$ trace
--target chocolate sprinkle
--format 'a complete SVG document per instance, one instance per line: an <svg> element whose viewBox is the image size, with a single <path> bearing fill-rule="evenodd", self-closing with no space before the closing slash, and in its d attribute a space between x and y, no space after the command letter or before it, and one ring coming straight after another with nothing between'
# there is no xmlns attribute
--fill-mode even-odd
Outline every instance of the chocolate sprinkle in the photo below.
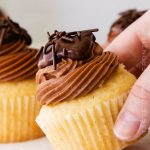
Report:
<svg viewBox="0 0 150 150"><path fill-rule="evenodd" d="M66 50L67 49L63 48L63 56L66 57Z"/></svg>
<svg viewBox="0 0 150 150"><path fill-rule="evenodd" d="M53 62L54 70L56 70L56 63L55 50L55 45L53 45L52 48L52 52Z"/></svg>
<svg viewBox="0 0 150 150"><path fill-rule="evenodd" d="M39 49L41 50L38 50L36 56L35 54L35 58L37 58L42 54L44 47L43 46Z"/></svg>
<svg viewBox="0 0 150 150"><path fill-rule="evenodd" d="M48 38L50 38L51 37L49 32L47 32Z"/></svg>
<svg viewBox="0 0 150 150"><path fill-rule="evenodd" d="M61 38L66 41L68 42L72 42L70 43L74 42L73 38L65 36L62 36Z"/></svg>

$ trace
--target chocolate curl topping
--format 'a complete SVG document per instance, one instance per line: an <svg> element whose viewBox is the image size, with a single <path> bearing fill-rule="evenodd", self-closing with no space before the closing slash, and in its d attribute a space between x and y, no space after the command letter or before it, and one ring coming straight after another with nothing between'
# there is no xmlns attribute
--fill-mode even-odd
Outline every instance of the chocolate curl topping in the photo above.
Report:
<svg viewBox="0 0 150 150"><path fill-rule="evenodd" d="M26 44L30 45L31 43L31 38L25 29L24 29L19 26L20 25L14 22L8 17L3 17L5 18L1 18L0 21L0 46L4 45L2 44L7 44L11 42L16 41L20 39L25 40Z"/></svg>
<svg viewBox="0 0 150 150"><path fill-rule="evenodd" d="M52 48L52 52L53 62L54 70L56 70L56 57L55 50L55 46L53 44Z"/></svg>
<svg viewBox="0 0 150 150"><path fill-rule="evenodd" d="M37 54L36 57L39 57L39 62L38 67L41 68L43 68L52 65L54 66L54 70L56 70L57 63L61 61L62 58L69 58L75 60L83 60L89 58L91 53L91 49L96 38L95 37L92 32L96 32L99 30L97 29L89 29L91 30L76 31L72 32L68 32L68 33L64 31L62 32L55 30L53 34L49 34L51 33L47 32L49 42L43 47L42 46L40 50Z"/></svg>

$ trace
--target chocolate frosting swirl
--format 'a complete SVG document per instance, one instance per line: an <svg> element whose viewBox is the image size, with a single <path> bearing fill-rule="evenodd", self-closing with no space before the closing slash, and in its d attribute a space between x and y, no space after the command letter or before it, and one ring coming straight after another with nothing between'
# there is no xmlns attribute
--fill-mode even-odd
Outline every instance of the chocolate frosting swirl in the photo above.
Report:
<svg viewBox="0 0 150 150"><path fill-rule="evenodd" d="M120 17L112 24L108 35L108 41L112 41L112 39L113 39L118 35L131 24L143 15L147 10L139 11L135 9L131 9L120 13L119 14Z"/></svg>
<svg viewBox="0 0 150 150"><path fill-rule="evenodd" d="M76 46L77 49L79 46L79 51L81 45L84 44L83 45L87 42L88 43L88 47L86 48L90 48L88 53L89 55L83 58L79 59L73 59L76 57L70 58L72 57L63 57L57 64L57 69L53 68L52 64L48 64L37 72L36 79L37 84L38 84L36 97L41 103L45 105L54 104L66 100L71 100L71 99L86 95L95 89L103 85L103 84L110 76L118 66L119 62L117 56L110 52L103 52L101 47L95 42L95 38L92 37L94 36L92 32L90 34L87 30L86 33L88 32L88 34L81 34L81 42L77 43L75 40ZM84 36L88 36L90 38L87 38L85 43L82 40ZM42 54L42 58L42 59L40 58L39 62L44 59L43 58L44 54ZM51 58L50 54L47 59ZM84 49L85 53L87 53L86 49ZM92 47L91 45L90 43L92 43ZM67 41L66 44L67 46Z"/></svg>
<svg viewBox="0 0 150 150"><path fill-rule="evenodd" d="M14 81L18 81L34 77L35 73L36 75L37 67L37 59L35 59L35 56L38 50L29 48L27 46L30 42L24 37L23 32L26 30L19 28L19 25L16 26L20 29L17 29L12 25L12 28L7 31L9 32L5 32L5 34L1 35L0 39L1 43L0 48L0 84L1 82ZM3 30L3 29L7 30L7 28L5 28L5 24L2 28L1 19L0 22L0 32L4 31ZM14 39L11 39L16 36L18 36ZM15 28L18 31L14 31ZM29 35L25 36L28 37ZM10 28L10 27L11 26L7 27ZM19 32L20 30L20 34Z"/></svg>
<svg viewBox="0 0 150 150"><path fill-rule="evenodd" d="M28 46L29 45L30 45L32 41L31 42L31 38L25 29L21 28L17 23L12 21L9 17L3 17L5 18L0 18L0 46L6 44L11 43L9 42L14 42L20 40L24 40Z"/></svg>

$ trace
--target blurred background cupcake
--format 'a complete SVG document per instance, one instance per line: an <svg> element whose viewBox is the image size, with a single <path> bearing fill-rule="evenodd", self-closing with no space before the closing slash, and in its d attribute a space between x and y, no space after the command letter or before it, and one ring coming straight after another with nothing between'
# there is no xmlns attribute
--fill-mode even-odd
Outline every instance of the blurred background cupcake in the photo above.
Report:
<svg viewBox="0 0 150 150"><path fill-rule="evenodd" d="M108 34L108 40L107 38L108 43L112 42L116 37L130 25L142 16L146 11L147 10L138 11L140 10L133 9L129 9L131 10L127 10L120 13L119 14L120 17L114 22L110 28L110 30Z"/></svg>
<svg viewBox="0 0 150 150"><path fill-rule="evenodd" d="M42 132L35 123L35 118L41 107L35 100L35 87L36 89L35 80L35 74L37 70L37 61L35 58L36 52L37 54L37 49L30 48L27 46L31 44L31 38L25 29L21 28L18 24L7 17L2 17L0 20L0 143L15 142L23 141L32 139L40 137L44 134Z"/></svg>

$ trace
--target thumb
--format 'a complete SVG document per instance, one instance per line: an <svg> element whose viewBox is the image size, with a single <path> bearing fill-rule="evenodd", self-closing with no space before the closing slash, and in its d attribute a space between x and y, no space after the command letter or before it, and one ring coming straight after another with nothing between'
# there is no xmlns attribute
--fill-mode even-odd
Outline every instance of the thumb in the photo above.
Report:
<svg viewBox="0 0 150 150"><path fill-rule="evenodd" d="M145 71L142 74L133 87L125 104L119 115L119 116L115 125L114 132L116 136L120 139L124 141L131 141L136 139L142 135L143 133L147 132L147 131L150 126L150 64Z"/></svg>

